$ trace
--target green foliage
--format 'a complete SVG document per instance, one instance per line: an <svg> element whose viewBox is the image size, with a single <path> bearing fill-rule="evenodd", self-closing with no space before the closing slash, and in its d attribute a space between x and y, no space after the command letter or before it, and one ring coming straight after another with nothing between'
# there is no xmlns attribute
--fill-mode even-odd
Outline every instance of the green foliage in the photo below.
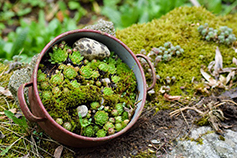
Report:
<svg viewBox="0 0 237 158"><path fill-rule="evenodd" d="M24 131L25 132L28 134L28 125L26 121L26 118L24 116L21 118L17 118L11 111L5 110L4 112L6 116L10 119L12 119L14 123L19 125Z"/></svg>
<svg viewBox="0 0 237 158"><path fill-rule="evenodd" d="M108 17L114 23L117 28L121 29L129 26L135 23L144 23L150 21L155 18L158 18L165 14L176 7L183 6L181 5L186 5L186 0L181 0L167 1L161 0L163 1L146 0L142 0L134 1L136 0L129 1L127 0L122 3L122 6L120 0L113 1L109 0L103 0L104 4L104 6L102 9L102 14L103 14Z"/></svg>
<svg viewBox="0 0 237 158"><path fill-rule="evenodd" d="M3 40L5 39L0 38L0 46L4 46L0 48L0 58L7 58L9 61L14 55L18 55L22 48L24 48L24 50L21 55L22 56L23 56L24 61L29 62L31 57L36 54L41 52L42 50L48 42L60 34L67 31L76 29L77 28L76 23L73 19L67 18L66 17L62 23L57 19L55 18L52 20L47 24L46 25L45 15L42 9L39 13L39 15L38 22L33 21L32 20L30 24L26 22L22 19L20 19L20 25L16 30L16 32L10 32L7 36L7 41Z"/></svg>

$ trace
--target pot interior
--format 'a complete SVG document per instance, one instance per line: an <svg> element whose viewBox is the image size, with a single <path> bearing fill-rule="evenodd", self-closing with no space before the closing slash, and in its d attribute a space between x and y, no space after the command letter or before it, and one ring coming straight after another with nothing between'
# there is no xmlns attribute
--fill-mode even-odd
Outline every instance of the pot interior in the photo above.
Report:
<svg viewBox="0 0 237 158"><path fill-rule="evenodd" d="M119 56L122 60L124 62L132 69L136 77L137 83L138 96L137 100L138 102L137 107L133 116L130 122L131 124L131 122L135 123L141 112L145 103L146 93L146 83L143 70L139 62L136 57L128 47L120 41L114 37L97 31L83 30L75 30L73 31L67 32L58 36L46 46L42 53L45 54L44 52L48 52L54 44L61 43L59 42L64 41L70 46L72 46L74 42L80 39L81 38L90 38L100 42L107 46L110 51L113 52Z"/></svg>

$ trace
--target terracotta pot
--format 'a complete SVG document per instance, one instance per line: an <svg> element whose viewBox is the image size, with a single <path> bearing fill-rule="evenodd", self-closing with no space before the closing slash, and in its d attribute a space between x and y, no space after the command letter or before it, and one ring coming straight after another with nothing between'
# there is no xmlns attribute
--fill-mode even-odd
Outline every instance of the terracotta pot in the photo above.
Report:
<svg viewBox="0 0 237 158"><path fill-rule="evenodd" d="M135 55L126 45L114 37L108 34L93 30L82 29L78 30L75 30L63 33L55 38L46 45L40 54L37 60L30 82L21 85L18 90L18 97L21 109L23 113L28 120L33 122L37 122L42 129L50 136L54 139L63 144L74 147L90 147L99 145L108 142L108 141L121 135L130 129L135 123L138 119L142 111L145 104L147 91L153 88L155 84L156 80L154 68L150 61L144 55L140 54ZM77 39L87 37L98 41L106 45L109 49L117 54L134 72L136 77L137 83L138 97L138 101L141 101L137 105L135 112L129 124L122 130L112 135L104 137L99 138L82 136L71 132L65 129L56 122L49 114L46 110L39 96L37 85L37 74L39 65L42 58L44 54L48 52L54 44L64 41L69 45L72 45ZM142 67L137 58L138 57L144 58L148 63L152 71L153 78L153 82L151 86L147 88L145 76ZM27 104L24 97L24 87L29 87L28 98L29 96L30 109Z"/></svg>

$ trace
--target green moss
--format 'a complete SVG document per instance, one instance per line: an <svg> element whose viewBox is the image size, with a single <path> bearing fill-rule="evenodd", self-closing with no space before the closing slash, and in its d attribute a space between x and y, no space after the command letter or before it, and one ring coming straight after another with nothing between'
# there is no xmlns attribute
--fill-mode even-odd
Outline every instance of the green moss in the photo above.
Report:
<svg viewBox="0 0 237 158"><path fill-rule="evenodd" d="M175 9L159 19L157 19L145 24L135 24L128 28L121 30L117 30L116 37L126 44L135 54L140 54L141 49L145 49L149 53L153 47L157 48L164 45L164 43L170 41L174 45L179 45L184 49L184 53L178 58L173 57L170 61L157 63L156 72L161 78L165 78L167 76L176 76L176 82L170 85L170 95L181 95L185 97L189 96L191 97L196 93L196 89L194 89L194 83L191 82L194 77L196 81L200 81L202 77L200 70L201 66L207 66L215 57L215 50L217 45L222 53L224 67L230 66L234 66L232 63L232 59L235 55L234 50L229 46L223 44L219 44L202 40L202 37L196 29L202 24L208 23L210 27L217 28L221 26L227 26L233 29L233 32L236 36L237 32L236 26L237 22L236 17L232 16L222 17L217 17L210 12L201 7L181 7ZM164 83L157 81L157 84L155 85L156 97L151 104L153 106L158 102L159 109L166 107L168 102L164 101L164 97L160 96L159 90ZM150 76L146 70L146 77ZM148 84L152 83L148 78ZM180 87L184 87L184 89L180 89ZM202 58L198 57L202 56Z"/></svg>

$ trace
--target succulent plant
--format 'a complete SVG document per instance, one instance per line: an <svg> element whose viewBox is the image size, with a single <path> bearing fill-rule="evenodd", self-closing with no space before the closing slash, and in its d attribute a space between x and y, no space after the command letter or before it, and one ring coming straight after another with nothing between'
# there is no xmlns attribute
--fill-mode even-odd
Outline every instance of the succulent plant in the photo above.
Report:
<svg viewBox="0 0 237 158"><path fill-rule="evenodd" d="M55 121L60 125L64 124L63 123L63 119L61 118L57 118Z"/></svg>
<svg viewBox="0 0 237 158"><path fill-rule="evenodd" d="M82 60L83 60L84 57L82 56L81 55L79 51L75 51L70 55L69 53L69 58L70 58L73 64L80 65Z"/></svg>
<svg viewBox="0 0 237 158"><path fill-rule="evenodd" d="M115 126L116 131L118 132L122 130L123 128L122 124L120 123L116 123Z"/></svg>
<svg viewBox="0 0 237 158"><path fill-rule="evenodd" d="M76 68L75 69L72 65L68 65L63 68L63 73L66 78L70 79L74 79L78 74Z"/></svg>
<svg viewBox="0 0 237 158"><path fill-rule="evenodd" d="M93 74L93 70L88 66L82 66L80 70L79 71L81 75L87 79L91 78L92 74Z"/></svg>
<svg viewBox="0 0 237 158"><path fill-rule="evenodd" d="M116 124L117 123L121 123L122 121L122 116L116 116L115 119Z"/></svg>
<svg viewBox="0 0 237 158"><path fill-rule="evenodd" d="M78 80L74 80L70 82L70 85L74 88L79 88L81 84L76 81Z"/></svg>
<svg viewBox="0 0 237 158"><path fill-rule="evenodd" d="M63 75L59 70L59 72L51 76L50 83L51 84L54 86L59 85L61 85L62 84L64 79Z"/></svg>
<svg viewBox="0 0 237 158"><path fill-rule="evenodd" d="M100 129L98 125L94 125L93 128L96 133L99 129Z"/></svg>
<svg viewBox="0 0 237 158"><path fill-rule="evenodd" d="M117 109L113 109L111 112L112 116L118 116L118 114L119 114Z"/></svg>
<svg viewBox="0 0 237 158"><path fill-rule="evenodd" d="M93 102L90 104L91 108L89 109L96 110L101 106L99 102Z"/></svg>
<svg viewBox="0 0 237 158"><path fill-rule="evenodd" d="M54 46L53 47L53 53L49 53L50 57L49 61L52 63L52 64L65 62L68 56L67 48L61 45L61 47L59 47L56 45Z"/></svg>
<svg viewBox="0 0 237 158"><path fill-rule="evenodd" d="M97 137L105 137L107 132L103 129L99 129L96 134Z"/></svg>
<svg viewBox="0 0 237 158"><path fill-rule="evenodd" d="M109 122L114 123L115 123L115 118L111 117L109 118Z"/></svg>
<svg viewBox="0 0 237 158"><path fill-rule="evenodd" d="M37 81L40 82L46 81L47 75L44 73L39 69L38 72L37 77Z"/></svg>
<svg viewBox="0 0 237 158"><path fill-rule="evenodd" d="M209 41L213 40L211 41L218 41L220 43L225 43L223 44L229 45L233 43L233 42L237 40L236 39L235 35L233 34L233 30L230 28L226 26L221 26L219 30L214 29L208 26L208 23L205 23L203 27L203 25L200 25L198 28L198 32L202 35L205 40Z"/></svg>
<svg viewBox="0 0 237 158"><path fill-rule="evenodd" d="M102 126L108 121L109 117L107 112L103 111L97 111L94 116L95 123L101 126Z"/></svg>
<svg viewBox="0 0 237 158"><path fill-rule="evenodd" d="M116 75L114 76L112 76L111 79L114 83L118 83L120 79L120 77Z"/></svg>
<svg viewBox="0 0 237 158"><path fill-rule="evenodd" d="M104 95L112 95L114 92L111 88L107 87L105 87L103 91Z"/></svg>
<svg viewBox="0 0 237 158"><path fill-rule="evenodd" d="M72 127L72 126L70 122L65 122L64 124L63 122L63 127L67 130L71 131Z"/></svg>
<svg viewBox="0 0 237 158"><path fill-rule="evenodd" d="M83 135L88 137L92 137L96 134L95 133L94 129L92 125L90 125L86 127L83 129Z"/></svg>
<svg viewBox="0 0 237 158"><path fill-rule="evenodd" d="M44 90L48 90L50 87L49 83L47 81L43 81L42 83L41 81L40 88Z"/></svg>
<svg viewBox="0 0 237 158"><path fill-rule="evenodd" d="M100 75L98 71L93 71L91 77L94 78L98 78Z"/></svg>
<svg viewBox="0 0 237 158"><path fill-rule="evenodd" d="M50 100L52 97L53 96L51 91L43 91L42 95L42 99L46 100Z"/></svg>
<svg viewBox="0 0 237 158"><path fill-rule="evenodd" d="M105 72L107 72L109 69L108 64L107 64L103 62L102 61L99 65L99 69Z"/></svg>
<svg viewBox="0 0 237 158"><path fill-rule="evenodd" d="M52 91L53 95L57 97L61 95L61 91L59 87L56 87L52 88Z"/></svg>
<svg viewBox="0 0 237 158"><path fill-rule="evenodd" d="M115 74L116 72L116 68L114 64L113 63L109 63L108 66L108 72L111 74Z"/></svg>
<svg viewBox="0 0 237 158"><path fill-rule="evenodd" d="M122 121L122 125L124 129L128 124L129 122L129 119L126 119Z"/></svg>
<svg viewBox="0 0 237 158"><path fill-rule="evenodd" d="M121 115L123 113L124 109L123 108L123 104L121 103L119 103L115 105L115 109L117 110L119 115Z"/></svg>
<svg viewBox="0 0 237 158"><path fill-rule="evenodd" d="M115 133L115 129L113 128L109 128L108 131L108 135L111 135Z"/></svg>
<svg viewBox="0 0 237 158"><path fill-rule="evenodd" d="M103 127L104 130L108 131L109 128L114 128L114 124L108 121L108 123L107 121Z"/></svg>

